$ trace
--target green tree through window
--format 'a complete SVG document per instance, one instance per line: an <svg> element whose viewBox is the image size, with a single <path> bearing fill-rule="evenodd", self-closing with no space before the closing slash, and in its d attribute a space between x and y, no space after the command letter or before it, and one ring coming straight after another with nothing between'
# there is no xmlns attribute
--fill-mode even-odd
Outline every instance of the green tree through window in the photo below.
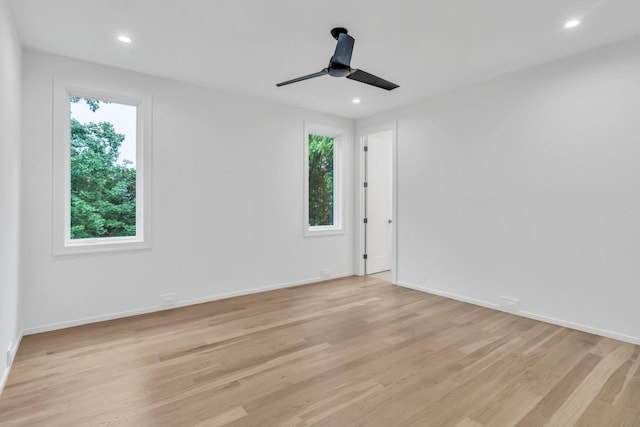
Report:
<svg viewBox="0 0 640 427"><path fill-rule="evenodd" d="M334 138L309 134L308 148L309 158L309 226L321 226L334 225Z"/></svg>
<svg viewBox="0 0 640 427"><path fill-rule="evenodd" d="M120 149L126 135L117 132L111 122L95 122L82 123L72 116L70 122L71 131L70 170L70 203L71 239L136 236L136 170L131 161L124 160L119 164ZM75 97L70 97L71 103L85 102L94 113L106 102L94 99Z"/></svg>

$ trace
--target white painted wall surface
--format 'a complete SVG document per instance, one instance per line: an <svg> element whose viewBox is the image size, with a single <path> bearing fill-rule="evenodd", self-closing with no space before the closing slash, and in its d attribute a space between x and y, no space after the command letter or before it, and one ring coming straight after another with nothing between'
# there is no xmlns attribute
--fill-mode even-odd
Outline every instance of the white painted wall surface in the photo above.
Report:
<svg viewBox="0 0 640 427"><path fill-rule="evenodd" d="M303 122L308 121L346 129L345 165L352 165L354 122L239 95L226 93L27 50L24 55L24 153L23 168L24 220L23 251L24 322L26 333L156 309L160 303L158 295L177 292L179 304L244 293L259 289L320 280L321 269L331 268L334 276L353 274L353 178L349 168L345 168L345 235L303 238ZM68 79L91 80L117 88L151 92L153 99L153 212L152 249L147 251L52 257L51 184L52 82L53 76Z"/></svg>
<svg viewBox="0 0 640 427"><path fill-rule="evenodd" d="M501 296L520 298L522 314L640 343L640 131L640 39L634 40L458 91L415 105L358 121L358 128L397 119L399 168L398 187L398 280L402 284L490 306L498 306Z"/></svg>
<svg viewBox="0 0 640 427"><path fill-rule="evenodd" d="M10 347L15 347L19 339L20 321L19 256L20 204L20 140L21 118L21 49L17 33L13 21L11 9L7 0L0 0L0 393L4 385L8 372L6 361L6 352Z"/></svg>

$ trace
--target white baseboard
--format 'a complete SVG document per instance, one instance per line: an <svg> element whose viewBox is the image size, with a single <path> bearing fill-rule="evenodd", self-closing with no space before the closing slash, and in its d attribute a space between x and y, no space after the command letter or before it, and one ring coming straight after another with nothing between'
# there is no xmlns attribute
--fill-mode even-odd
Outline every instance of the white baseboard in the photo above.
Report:
<svg viewBox="0 0 640 427"><path fill-rule="evenodd" d="M4 373L0 379L0 396L1 396L9 376L12 367L15 360L15 356L14 357L11 364L4 369ZM12 351L16 355L20 345L22 338L24 334L20 333L16 340L14 341Z"/></svg>
<svg viewBox="0 0 640 427"><path fill-rule="evenodd" d="M397 285L403 287L456 300L516 315L572 329L626 342L640 346L640 338L614 332L565 320L555 318L526 311L511 311L503 310L499 305L480 300L465 297L434 289L398 281Z"/></svg>
<svg viewBox="0 0 640 427"><path fill-rule="evenodd" d="M584 325L569 321L529 312L525 311L521 311L514 314L548 323L597 335L617 340L626 342L637 345L640 345L640 338L601 329L590 326Z"/></svg>
<svg viewBox="0 0 640 427"><path fill-rule="evenodd" d="M438 290L416 285L398 281L396 285L407 288L431 294L472 304L484 307L502 311L499 305L487 302L480 300L469 298L445 292Z"/></svg>
<svg viewBox="0 0 640 427"><path fill-rule="evenodd" d="M182 307L240 296L280 289L309 284L351 276L353 272L336 274L329 278L323 278L319 277L260 287L214 295L205 297L180 301L176 304L168 307L154 306L95 316L34 327L28 328L23 331L23 335L29 335L78 326L93 323L138 315L145 314Z"/></svg>

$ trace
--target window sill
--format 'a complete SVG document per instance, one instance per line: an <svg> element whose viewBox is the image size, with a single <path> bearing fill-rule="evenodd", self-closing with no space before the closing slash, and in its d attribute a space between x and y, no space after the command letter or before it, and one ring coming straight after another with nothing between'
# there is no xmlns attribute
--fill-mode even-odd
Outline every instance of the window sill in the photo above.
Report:
<svg viewBox="0 0 640 427"><path fill-rule="evenodd" d="M342 228L328 227L315 227L311 228L306 228L304 233L305 237L316 237L327 236L344 235L346 231Z"/></svg>
<svg viewBox="0 0 640 427"><path fill-rule="evenodd" d="M102 239L78 239L78 241L69 241L63 246L54 248L54 256L77 255L113 252L120 252L151 249L151 244L140 239L130 238L109 238L108 241L102 241Z"/></svg>

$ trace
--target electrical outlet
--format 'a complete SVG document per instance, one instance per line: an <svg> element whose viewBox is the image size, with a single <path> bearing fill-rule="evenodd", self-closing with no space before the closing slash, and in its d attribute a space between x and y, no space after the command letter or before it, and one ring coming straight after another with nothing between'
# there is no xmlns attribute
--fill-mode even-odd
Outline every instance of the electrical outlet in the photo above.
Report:
<svg viewBox="0 0 640 427"><path fill-rule="evenodd" d="M16 349L13 348L13 344L10 344L9 348L6 353L6 366L9 367L11 366L15 358Z"/></svg>
<svg viewBox="0 0 640 427"><path fill-rule="evenodd" d="M507 310L505 311L515 312L519 311L520 307L520 300L515 298L506 297L502 296L500 299L500 304L502 309Z"/></svg>
<svg viewBox="0 0 640 427"><path fill-rule="evenodd" d="M171 306L176 305L177 301L177 293L170 293L168 294L164 294L159 296L160 301L160 305L163 307L167 307Z"/></svg>
<svg viewBox="0 0 640 427"><path fill-rule="evenodd" d="M321 270L321 278L326 279L331 278L332 276L332 269L330 268L325 268Z"/></svg>

